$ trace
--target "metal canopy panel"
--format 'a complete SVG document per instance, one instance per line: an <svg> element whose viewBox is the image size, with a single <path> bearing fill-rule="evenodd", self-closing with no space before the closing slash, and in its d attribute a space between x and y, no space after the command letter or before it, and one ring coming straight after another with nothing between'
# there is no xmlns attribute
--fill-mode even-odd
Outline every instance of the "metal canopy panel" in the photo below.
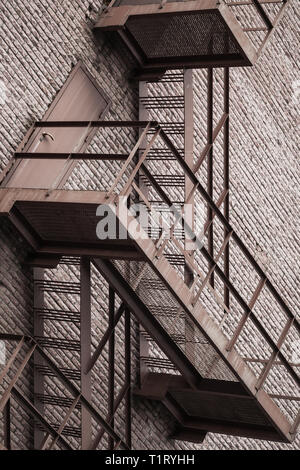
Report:
<svg viewBox="0 0 300 470"><path fill-rule="evenodd" d="M109 107L109 100L101 89L82 65L78 63L43 118L44 121L55 121L98 120L104 117ZM3 187L18 188L40 188L44 189L60 187L76 164L71 160L61 160L53 159L25 159L15 162L8 175L2 184ZM21 146L22 151L29 152L49 153L62 152L83 152L95 133L94 129L73 127L69 128L60 128L44 127L39 129L32 129L29 137L25 138Z"/></svg>

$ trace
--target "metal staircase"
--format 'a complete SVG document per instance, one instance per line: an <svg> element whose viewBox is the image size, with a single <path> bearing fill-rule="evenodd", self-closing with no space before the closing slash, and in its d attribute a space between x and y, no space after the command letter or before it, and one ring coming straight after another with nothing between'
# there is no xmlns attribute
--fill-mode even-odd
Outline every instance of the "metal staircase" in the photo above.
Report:
<svg viewBox="0 0 300 470"><path fill-rule="evenodd" d="M178 315L183 313L196 325L195 340L206 338L215 349L230 371L246 388L263 408L266 403L266 395L267 383L274 372L274 364L279 361L283 372L298 385L299 379L294 368L284 354L284 343L293 328L293 334L299 334L299 324L271 282L243 243L240 238L208 195L193 172L187 165L164 132L158 127L162 138L168 148L173 152L184 171L189 177L193 184L193 191L198 191L210 206L216 216L228 233L224 240L218 253L215 258L211 257L203 242L186 224L185 229L189 231L197 246L201 258L197 256L197 261L184 248L184 243L172 236L165 241L162 236L157 240L151 242L147 236L136 239L136 243L146 258L152 275L155 279L159 278L161 282L167 286L167 293L170 298L166 300L167 304L178 304ZM258 276L257 286L254 290L249 301L245 300L239 289L228 279L219 265L219 261L229 240L238 247L249 262L251 268L257 272ZM264 326L254 311L255 305L264 288L273 296L274 302L279 305L285 315L284 327L273 335ZM224 303L217 290L209 285L209 281L212 271L217 279L227 286L233 298L237 301L241 308L239 317L233 325L232 318L232 312ZM251 370L240 357L249 349L249 342L253 344L260 336L264 340L259 346L259 351L267 361L260 371ZM194 281L192 287L188 288L184 281L184 274L170 264L164 255L170 248L184 256L185 262L194 274ZM144 164L138 163L140 170L146 176L165 204L171 206L172 202ZM205 300L205 295L210 295L215 301L214 310L218 306L222 313L218 320L217 312L205 307L201 301L201 295ZM159 317L164 327L174 337L174 333L167 328L174 328L174 322L165 322ZM277 414L270 401L266 407L274 419ZM193 365L199 368L197 361L201 358L202 366L205 361L203 355L196 354ZM294 432L295 427L286 423L286 438ZM211 266L206 275L201 268L206 262ZM183 324L177 333L184 337L185 332ZM104 273L104 263L107 269L109 262L100 262ZM122 210L126 209L126 202L122 202ZM229 322L224 321L224 315L230 318ZM186 345L179 344L179 347L184 350ZM121 292L114 286L121 297ZM148 202L144 195L144 203ZM181 322L176 323L178 329ZM109 272L105 271L106 278ZM247 334L243 334L246 328ZM208 293L204 295L206 289Z"/></svg>
<svg viewBox="0 0 300 470"><path fill-rule="evenodd" d="M276 368L280 367L281 373L293 391L300 380L286 353L286 341L299 336L299 324L277 290L199 181L195 173L184 160L172 141L157 122L134 123L91 123L97 126L138 126L143 129L136 144L107 192L103 193L54 189L50 192L40 189L26 190L1 187L1 212L10 215L17 206L20 222L27 220L38 234L39 226L38 220L30 220L30 207L33 213L36 204L49 211L44 233L55 222L57 244L44 239L36 251L37 256L48 257L55 252L56 264L67 249L63 247L67 221L55 218L55 210L62 200L71 214L81 213L78 226L86 226L85 235L89 239L97 218L94 211L94 224L88 226L86 217L91 218L91 210L101 202L114 208L121 226L127 218L126 229L134 260L128 260L131 254L114 255L110 246L106 257L99 258L94 247L89 253L93 263L141 324L143 328L154 340L170 363L161 360L162 367L172 364L185 380L179 385L175 378L152 374L141 385L139 395L154 397L149 384L156 380L160 400L166 404L180 424L179 436L188 435L191 441L194 429L196 441L204 437L206 431L230 433L287 442L293 440L299 420L299 414L295 414L294 397L287 395L278 398L286 404L279 408L269 394L276 377ZM173 208L177 225L184 226L185 238L176 237L174 222L161 224L159 238L145 232L132 205L137 196L147 208L152 207L146 195L136 183L136 176L142 174L148 183L148 194L155 194L155 199L168 207L173 207L173 202L149 169L147 157L157 139L174 158L170 164L178 164L184 178L188 178L191 186L190 195L198 195L211 209L214 222L220 223L224 237L215 256L211 255L205 245L205 235L211 223L206 223L200 234L192 230L179 209ZM257 287L245 297L244 286L234 284L225 274L221 264L225 248L230 240L231 248L239 251L248 261L250 271L256 271ZM271 296L274 308L279 307L285 319L281 327L268 330L261 320L262 312L256 311L256 305L265 290ZM39 280L38 287L56 289L65 293L78 288L74 284ZM226 305L221 294L225 286L230 291L233 308ZM147 146L135 163L134 159L150 128L153 132L149 134ZM186 265L193 274L193 281L189 288L185 281L184 270ZM248 359L263 358L263 367L253 367ZM53 346L49 338L38 338L42 346ZM157 213L150 211L150 227L157 222ZM56 341L54 346L70 348L71 342ZM185 263L170 263L170 254L182 259ZM185 244L187 236L193 241L193 249L186 250ZM187 337L186 326L188 322L193 326L192 335ZM40 122L39 126L56 126L58 123ZM121 240L108 240L116 248ZM168 384L164 389L159 386L161 380ZM189 343L193 343L193 354L189 353ZM210 281L214 272L214 286ZM151 295L154 286L156 296ZM206 401L199 400L205 394ZM45 263L43 259L34 263ZM226 409L225 415L219 410ZM163 305L170 311L161 309ZM76 123L83 126L87 123Z"/></svg>
<svg viewBox="0 0 300 470"><path fill-rule="evenodd" d="M269 277L240 237L229 219L229 66L253 64L267 43L289 1L228 1L219 3L209 0L202 2L167 2L145 6L116 4L103 15L95 29L116 29L139 62L136 77L139 81L139 121L103 121L103 108L107 109L108 99L94 112L95 89L89 98L90 110L78 121L79 109L74 103L75 119L70 114L59 121L61 110L34 124L0 178L0 215L6 216L32 247L33 253L28 262L34 269L34 335L1 332L0 339L8 343L18 342L0 376L3 383L0 410L4 412L4 448L11 448L10 430L11 402L16 401L34 420L34 448L127 449L131 447L131 396L157 400L169 410L177 424L170 438L202 443L207 432L219 433L290 443L295 437L300 417L295 390L299 386L298 365L290 358L291 343L299 341L299 322ZM184 16L183 9L198 7L188 18L205 15L218 23L223 17L221 31L204 31L208 50L191 62L190 56L170 57L165 36L160 45L161 57L149 57L147 48L159 30L147 30L148 44L142 44L135 17L143 14L146 27L152 14ZM205 145L194 153L192 79L192 67L207 68L207 129L203 132ZM65 185L80 163L98 161L103 171L106 165L116 162L117 172L107 183L99 167L99 188L71 190ZM135 140L128 151L86 153L87 145L99 130L108 132L135 131ZM107 297L107 329L92 345L91 299L101 293ZM139 325L139 382L133 390L131 374L131 314ZM99 410L93 400L93 373L99 382L99 362L107 364L107 397L98 392L99 407L106 400L107 410ZM99 239L99 206L116 219L115 232ZM214 67L223 67L223 100L214 116ZM122 378L117 377L116 342L117 328L124 330L124 364ZM223 149L222 185L217 191L213 181L220 178L213 157L216 146ZM28 398L19 388L18 381L24 372L33 375L33 393ZM124 429L120 433L115 419L118 412L124 412ZM121 10L122 29L115 21L114 11ZM91 269L101 277L93 287ZM41 183L35 164L45 169ZM57 275L58 267L63 267L64 277ZM67 132L72 132L70 139L63 139ZM252 24L259 17L263 24ZM60 151L60 138L65 147ZM221 54L214 50L221 45ZM202 171L205 166L205 182Z"/></svg>

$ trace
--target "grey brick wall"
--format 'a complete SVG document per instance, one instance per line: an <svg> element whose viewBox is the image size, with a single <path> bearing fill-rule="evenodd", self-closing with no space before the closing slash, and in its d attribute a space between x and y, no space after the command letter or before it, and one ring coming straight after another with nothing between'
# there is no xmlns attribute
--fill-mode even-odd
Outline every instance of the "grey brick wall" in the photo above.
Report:
<svg viewBox="0 0 300 470"><path fill-rule="evenodd" d="M260 60L254 68L231 70L231 215L234 226L261 263L267 265L269 275L295 312L299 306L297 296L299 259L296 255L298 246L297 233L299 214L299 169L297 165L299 106L297 91L299 84L299 42L297 38L300 23L299 12L294 0ZM1 92L0 98L1 112L0 170L6 165L33 120L40 119L68 76L73 65L81 59L112 100L110 119L132 119L137 117L137 89L128 80L129 71L133 64L125 49L117 51L104 35L98 44L90 30L104 5L101 1L37 1L3 0L1 7L0 49L2 57L0 68ZM2 331L32 332L32 273L23 263L30 249L6 220L1 220L0 235L1 264L0 269L0 323ZM291 446L227 436L209 434L201 446L168 440L174 424L169 414L154 402L135 398L133 413L133 449L260 449L299 448L299 440ZM80 166L66 187L100 189L97 173L102 167L92 164ZM14 424L16 431L13 446L24 448L33 444L29 425L25 416ZM96 152L100 145L113 145L117 151L125 150L134 135L126 133L126 139L114 134L113 140L96 138L90 147ZM105 331L106 319L97 319L97 312L103 312L105 305L103 298L94 299L94 347L101 331ZM199 105L195 113L197 127L196 136L196 151L203 146L203 116ZM98 396L106 389L105 369L107 362L107 352L97 366L95 374L104 378L101 385L95 381ZM195 71L195 103L200 102L204 86L203 71ZM29 392L30 378L28 373L22 385ZM105 177L107 182L115 170L112 164ZM67 275L66 270L59 273L48 273L49 277ZM105 400L96 403L105 412ZM122 428L121 413L117 420L117 427ZM103 289L103 282L97 278L96 285ZM134 350L137 357L137 345L134 337ZM78 332L70 331L70 335L75 337ZM120 348L120 367L122 363L122 353Z"/></svg>

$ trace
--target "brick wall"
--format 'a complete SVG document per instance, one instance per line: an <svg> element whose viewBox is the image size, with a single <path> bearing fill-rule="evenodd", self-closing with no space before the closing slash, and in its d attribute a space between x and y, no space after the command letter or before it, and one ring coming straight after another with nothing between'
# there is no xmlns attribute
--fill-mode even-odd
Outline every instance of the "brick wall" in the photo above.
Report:
<svg viewBox="0 0 300 470"><path fill-rule="evenodd" d="M262 57L254 68L231 70L231 218L236 229L261 262L267 265L270 276L290 306L296 311L297 297L297 224L299 201L297 158L297 126L299 122L297 94L299 83L297 33L300 23L299 15L295 0L290 7ZM4 0L1 7L1 54L3 58L0 67L1 93L0 97L1 113L0 170L6 165L33 120L40 119L68 76L73 66L80 58L112 100L109 119L135 119L137 115L137 88L127 80L132 62L125 49L117 50L104 35L97 43L90 29L104 6L101 1L36 1ZM1 261L0 271L1 331L32 332L32 273L23 263L30 249L8 222L1 220L0 237ZM133 413L133 449L235 449L298 448L298 440L291 446L220 435L209 434L201 446L168 440L174 424L169 414L154 402L135 398ZM66 187L98 189L97 166L91 164L81 166ZM13 445L22 449L33 444L29 426L25 417L14 424L18 430ZM196 110L196 149L202 148L203 118ZM195 103L203 94L203 71L195 71ZM124 140L121 135L114 135L112 145L120 152L134 136L129 133ZM103 387L97 387L99 397L102 390L106 389L105 366L107 359L103 359L97 369L98 376L103 372ZM96 319L94 344L100 331L105 331L105 322ZM108 145L107 140L100 137L92 143L93 151L97 151L99 145ZM103 298L97 298L95 311L103 311ZM30 380L27 376L23 383L24 391L29 390ZM115 171L112 165L106 175L106 182ZM105 402L97 400L98 406L105 411ZM122 420L118 418L117 426L121 428ZM134 341L134 351L137 356L137 347ZM100 289L102 280L97 279Z"/></svg>

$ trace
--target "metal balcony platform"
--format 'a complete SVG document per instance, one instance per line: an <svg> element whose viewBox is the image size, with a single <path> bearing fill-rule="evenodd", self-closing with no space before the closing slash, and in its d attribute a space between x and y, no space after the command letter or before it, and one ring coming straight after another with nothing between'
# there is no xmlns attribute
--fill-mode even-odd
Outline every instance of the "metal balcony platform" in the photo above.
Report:
<svg viewBox="0 0 300 470"><path fill-rule="evenodd" d="M274 2L281 5L278 13L271 18L264 8L264 4L270 2L256 0L245 2L221 2L217 0L171 1L149 0L117 0L102 13L94 29L96 35L102 31L113 31L126 44L138 63L138 71L137 76L158 75L169 69L235 66L249 66L255 63L289 2L285 0ZM250 5L254 10L246 10ZM257 37L252 40L251 34ZM264 37L258 36L262 33Z"/></svg>
<svg viewBox="0 0 300 470"><path fill-rule="evenodd" d="M105 192L56 190L51 191L38 189L0 188L0 215L7 216L18 230L27 240L37 254L62 256L60 255L81 255L106 257L116 259L143 259L142 255L138 251L132 240L120 240L116 239L104 240L98 240L96 233L96 226L100 219L96 214L96 210L99 204L106 202Z"/></svg>
<svg viewBox="0 0 300 470"><path fill-rule="evenodd" d="M182 376L159 373L148 373L141 387L134 391L136 396L161 402L173 416L178 424L174 432L170 437L177 440L183 440L193 442L202 442L207 432L217 433L275 441L287 442L274 426L267 415L254 399L240 383L213 379L202 379L197 390L191 388Z"/></svg>

